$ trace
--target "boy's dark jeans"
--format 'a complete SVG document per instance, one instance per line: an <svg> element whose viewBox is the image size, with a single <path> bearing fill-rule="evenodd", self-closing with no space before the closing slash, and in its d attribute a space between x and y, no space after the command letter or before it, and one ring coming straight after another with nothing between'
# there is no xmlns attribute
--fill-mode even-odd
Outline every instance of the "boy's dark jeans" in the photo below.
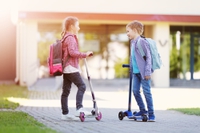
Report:
<svg viewBox="0 0 200 133"><path fill-rule="evenodd" d="M83 107L82 102L84 93L86 89L86 86L82 79L82 78L79 72L74 73L64 74L63 75L63 84L61 98L61 104L62 112L63 114L67 114L69 113L68 104L68 97L70 93L71 89L71 86L73 82L77 87L78 88L76 96L76 109L78 109L82 107Z"/></svg>

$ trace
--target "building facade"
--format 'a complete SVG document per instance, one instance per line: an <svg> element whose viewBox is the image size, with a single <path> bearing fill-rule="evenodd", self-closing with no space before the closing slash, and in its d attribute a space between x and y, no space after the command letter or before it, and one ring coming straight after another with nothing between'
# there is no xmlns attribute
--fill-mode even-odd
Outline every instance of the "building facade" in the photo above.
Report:
<svg viewBox="0 0 200 133"><path fill-rule="evenodd" d="M97 54L90 61L93 77L100 78L115 78L116 69L115 62L121 60L122 63L129 55L129 48L125 28L126 24L134 20L140 20L145 26L145 30L144 35L147 37L153 38L156 42L163 61L164 66L160 70L156 70L152 76L154 87L169 87L170 83L170 52L174 43L173 36L176 36L175 43L179 51L182 40L181 36L185 31L189 31L190 39L189 47L190 45L190 79L194 78L195 65L194 56L196 46L194 42L199 39L200 30L191 31L191 27L196 27L192 29L197 29L200 25L200 9L198 6L200 2L196 0L188 1L183 1L179 0L175 1L171 0L163 1L154 0L150 1L146 0L139 1L133 0L126 0L122 1L116 0L83 0L76 0L72 1L66 0L45 0L41 1L37 0L32 1L30 0L19 0L17 1L13 1L15 6L11 7L11 16L13 24L16 26L16 44L14 48L16 50L15 81L21 83L19 84L29 86L36 82L38 78L39 64L38 54L41 53L38 49L39 45L43 40L41 39L56 38L61 31L63 19L69 16L75 16L79 18L81 28L79 37L82 50L92 49ZM186 68L182 70L188 71ZM190 27L189 30L184 30ZM53 35L48 33L53 33Z"/></svg>

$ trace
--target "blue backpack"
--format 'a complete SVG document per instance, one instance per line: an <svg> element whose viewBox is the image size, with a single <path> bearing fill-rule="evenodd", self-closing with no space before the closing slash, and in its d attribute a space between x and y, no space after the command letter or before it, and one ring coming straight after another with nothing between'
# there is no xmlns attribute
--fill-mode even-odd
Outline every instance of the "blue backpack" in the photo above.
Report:
<svg viewBox="0 0 200 133"><path fill-rule="evenodd" d="M143 38L148 42L151 54L152 68L153 70L160 69L162 64L162 61L159 53L157 49L156 43L153 39L149 38ZM143 50L141 45L140 44L140 39L139 39L137 44L138 46L138 48L143 58L146 59L145 56L145 54Z"/></svg>

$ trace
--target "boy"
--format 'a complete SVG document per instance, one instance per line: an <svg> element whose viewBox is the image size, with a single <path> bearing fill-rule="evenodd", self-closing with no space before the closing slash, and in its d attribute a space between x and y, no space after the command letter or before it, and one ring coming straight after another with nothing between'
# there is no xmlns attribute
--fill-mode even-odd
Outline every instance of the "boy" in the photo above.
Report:
<svg viewBox="0 0 200 133"><path fill-rule="evenodd" d="M134 21L127 24L126 28L127 36L129 37L131 44L131 64L133 72L133 93L136 101L139 107L139 110L141 110L134 115L136 116L140 116L146 114L148 115L148 121L150 121L154 122L155 120L154 109L153 105L153 101L151 91L151 78L150 76L153 71L152 72L151 65L151 55L148 43L145 39L146 38L142 38L141 36L143 32L143 24L138 21ZM148 112L146 109L142 98L140 92L140 86L142 85L144 95L146 100ZM143 50L145 54L145 58L141 56L140 52L138 48L138 41L140 41L140 45L141 45Z"/></svg>

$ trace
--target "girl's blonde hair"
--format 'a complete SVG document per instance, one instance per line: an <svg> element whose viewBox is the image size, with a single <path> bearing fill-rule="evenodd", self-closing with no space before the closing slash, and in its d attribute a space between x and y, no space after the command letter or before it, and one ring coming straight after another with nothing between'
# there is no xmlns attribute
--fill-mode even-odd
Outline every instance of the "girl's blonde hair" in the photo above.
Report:
<svg viewBox="0 0 200 133"><path fill-rule="evenodd" d="M78 18L76 17L70 16L66 18L65 18L62 25L62 29L61 36L63 37L66 33L66 32L70 30L70 26L72 25L76 25L75 24L78 20Z"/></svg>
<svg viewBox="0 0 200 133"><path fill-rule="evenodd" d="M136 29L138 33L138 34L142 35L143 33L143 27L144 27L142 23L136 20L133 21L126 25L126 28L128 28L128 27L132 29Z"/></svg>

